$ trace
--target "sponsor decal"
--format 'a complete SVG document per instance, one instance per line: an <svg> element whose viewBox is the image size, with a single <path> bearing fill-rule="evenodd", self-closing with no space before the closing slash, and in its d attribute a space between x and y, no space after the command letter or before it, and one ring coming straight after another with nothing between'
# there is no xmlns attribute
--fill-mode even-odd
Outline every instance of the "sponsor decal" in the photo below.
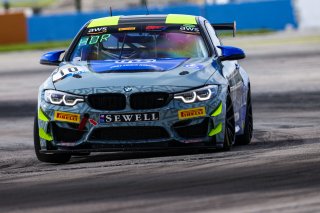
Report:
<svg viewBox="0 0 320 213"><path fill-rule="evenodd" d="M59 121L69 122L74 123L80 123L80 114L69 113L65 112L55 111L54 116L54 120Z"/></svg>
<svg viewBox="0 0 320 213"><path fill-rule="evenodd" d="M117 63L115 64L119 63L129 63L127 64L134 63L152 63L156 62L156 59L136 59L132 60L118 60L113 63Z"/></svg>
<svg viewBox="0 0 320 213"><path fill-rule="evenodd" d="M108 32L107 31L107 27L97 27L95 28L89 28L87 32L87 34L92 35L100 34Z"/></svg>
<svg viewBox="0 0 320 213"><path fill-rule="evenodd" d="M166 29L168 27L164 26L146 26L145 30L150 31L162 31Z"/></svg>
<svg viewBox="0 0 320 213"><path fill-rule="evenodd" d="M136 29L136 27L126 27L122 28L118 28L118 31L132 31Z"/></svg>
<svg viewBox="0 0 320 213"><path fill-rule="evenodd" d="M86 36L81 38L79 42L78 46L93 45L99 42L100 43L108 41L108 40L111 36L111 34L102 34L104 35L100 35Z"/></svg>
<svg viewBox="0 0 320 213"><path fill-rule="evenodd" d="M180 30L187 33L200 33L200 32L199 28L195 25L184 25L180 27Z"/></svg>
<svg viewBox="0 0 320 213"><path fill-rule="evenodd" d="M180 120L183 119L187 119L192 118L201 117L206 115L206 112L205 107L201 107L197 108L193 108L184 110L179 110L178 112L178 116Z"/></svg>
<svg viewBox="0 0 320 213"><path fill-rule="evenodd" d="M104 123L123 122L132 122L153 121L157 121L160 119L159 112L150 112L146 113L136 113L118 114L100 114L100 123Z"/></svg>
<svg viewBox="0 0 320 213"><path fill-rule="evenodd" d="M69 68L64 68L60 70L59 70L55 73L54 73L52 77L53 83L57 83L56 82L64 79L68 77L80 78L82 77L81 74L85 73L88 71L81 70L80 71L78 67L67 67Z"/></svg>
<svg viewBox="0 0 320 213"><path fill-rule="evenodd" d="M166 71L171 70L179 66L188 59L184 58L180 58L178 59L140 59L132 60L134 59L128 60L106 60L100 61L90 62L90 70L91 70L97 73L121 72L162 72Z"/></svg>
<svg viewBox="0 0 320 213"><path fill-rule="evenodd" d="M199 70L204 68L204 66L199 64L188 64L184 65L185 68L198 69Z"/></svg>
<svg viewBox="0 0 320 213"><path fill-rule="evenodd" d="M93 126L97 126L98 123L94 120L93 119L89 119L89 123L93 125Z"/></svg>

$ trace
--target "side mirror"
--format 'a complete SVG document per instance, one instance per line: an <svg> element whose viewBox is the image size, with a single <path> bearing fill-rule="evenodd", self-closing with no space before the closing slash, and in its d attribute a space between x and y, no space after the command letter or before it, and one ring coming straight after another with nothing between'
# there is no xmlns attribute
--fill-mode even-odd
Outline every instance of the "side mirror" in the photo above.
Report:
<svg viewBox="0 0 320 213"><path fill-rule="evenodd" d="M245 58L245 54L243 50L242 49L230 46L218 46L222 51L222 56L219 57L221 61L233 60L237 60Z"/></svg>
<svg viewBox="0 0 320 213"><path fill-rule="evenodd" d="M40 60L40 64L47 65L52 65L57 66L61 63L60 58L61 54L65 52L65 50L61 50L59 51L55 51L49 52L43 55Z"/></svg>

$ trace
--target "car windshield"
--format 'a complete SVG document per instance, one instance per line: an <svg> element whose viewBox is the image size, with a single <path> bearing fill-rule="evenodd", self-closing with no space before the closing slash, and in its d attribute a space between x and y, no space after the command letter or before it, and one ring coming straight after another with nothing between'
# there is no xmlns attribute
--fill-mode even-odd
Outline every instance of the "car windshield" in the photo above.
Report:
<svg viewBox="0 0 320 213"><path fill-rule="evenodd" d="M71 55L71 61L107 60L132 59L172 58L195 58L208 57L208 52L197 25L134 25L132 26L103 27L87 28L79 40Z"/></svg>

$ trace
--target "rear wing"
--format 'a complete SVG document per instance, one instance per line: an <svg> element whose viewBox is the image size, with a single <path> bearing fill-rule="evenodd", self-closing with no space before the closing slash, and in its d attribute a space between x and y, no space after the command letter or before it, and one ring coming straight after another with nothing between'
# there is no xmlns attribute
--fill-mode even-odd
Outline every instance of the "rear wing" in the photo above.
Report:
<svg viewBox="0 0 320 213"><path fill-rule="evenodd" d="M232 23L221 23L211 24L212 27L216 30L232 30L233 32L233 37L235 37L236 31L236 23L235 21Z"/></svg>

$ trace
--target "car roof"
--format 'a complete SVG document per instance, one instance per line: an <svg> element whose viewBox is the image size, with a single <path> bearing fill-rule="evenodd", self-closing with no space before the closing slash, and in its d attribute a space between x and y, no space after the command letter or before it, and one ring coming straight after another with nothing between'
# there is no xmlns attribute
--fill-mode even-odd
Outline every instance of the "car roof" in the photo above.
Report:
<svg viewBox="0 0 320 213"><path fill-rule="evenodd" d="M174 14L170 14L166 15L145 15L123 16L114 16L95 19L91 20L87 27L88 28L100 27L105 26L110 26L133 24L197 24L197 16L190 15Z"/></svg>

